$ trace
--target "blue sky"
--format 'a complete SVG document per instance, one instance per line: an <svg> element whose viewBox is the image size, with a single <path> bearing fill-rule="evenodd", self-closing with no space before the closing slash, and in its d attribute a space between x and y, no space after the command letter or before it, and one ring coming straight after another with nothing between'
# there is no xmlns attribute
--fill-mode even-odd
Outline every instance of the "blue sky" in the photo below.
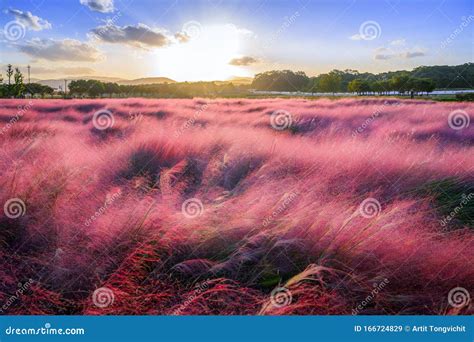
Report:
<svg viewBox="0 0 474 342"><path fill-rule="evenodd" d="M165 76L179 80L224 79L234 76L249 76L265 70L285 68L304 71L311 76L336 68L375 72L413 68L420 65L459 64L473 61L474 4L472 0L433 1L387 0L369 1L339 0L327 1L307 0L278 1L262 0L229 1L219 0L177 1L143 0L3 0L1 4L1 65L10 63L24 67L30 63L37 78L53 78L88 74L92 75L129 78L152 76Z"/></svg>

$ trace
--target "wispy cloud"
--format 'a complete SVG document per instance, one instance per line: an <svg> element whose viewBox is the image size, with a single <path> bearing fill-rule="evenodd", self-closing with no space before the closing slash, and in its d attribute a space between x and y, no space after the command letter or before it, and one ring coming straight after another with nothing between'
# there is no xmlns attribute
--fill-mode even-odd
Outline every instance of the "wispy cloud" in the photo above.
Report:
<svg viewBox="0 0 474 342"><path fill-rule="evenodd" d="M72 39L57 40L51 39L41 39L35 38L17 46L20 51L32 57L52 61L83 61L92 62L100 60L102 58L102 54L92 45Z"/></svg>
<svg viewBox="0 0 474 342"><path fill-rule="evenodd" d="M121 26L107 24L96 28L91 31L93 37L103 42L121 44L126 44L138 47L163 47L169 45L173 39L163 30L150 27L140 23L134 26L130 25L119 27Z"/></svg>
<svg viewBox="0 0 474 342"><path fill-rule="evenodd" d="M114 7L114 1L112 0L80 0L81 4L86 6L90 9L94 11L105 13L113 12L115 8Z"/></svg>
<svg viewBox="0 0 474 342"><path fill-rule="evenodd" d="M73 66L69 67L57 67L53 68L49 67L32 65L32 70L34 70L34 73L37 74L43 75L48 74L54 74L77 75L90 75L95 73L96 71L93 69L88 67L76 66L78 67Z"/></svg>
<svg viewBox="0 0 474 342"><path fill-rule="evenodd" d="M350 35L349 39L356 41L362 40L363 39L362 35L358 34L355 34L351 36Z"/></svg>
<svg viewBox="0 0 474 342"><path fill-rule="evenodd" d="M255 58L250 56L242 56L244 57L236 58L232 59L229 63L230 65L239 66L246 66L257 63L259 61Z"/></svg>
<svg viewBox="0 0 474 342"><path fill-rule="evenodd" d="M14 16L16 21L17 21L23 25L28 29L35 31L40 31L46 29L51 29L53 25L46 20L34 15L28 11L24 12L20 10L14 9L7 9L6 13Z"/></svg>
<svg viewBox="0 0 474 342"><path fill-rule="evenodd" d="M426 56L426 53L422 51L407 51L401 54L400 53L400 57L408 59L418 57Z"/></svg>
<svg viewBox="0 0 474 342"><path fill-rule="evenodd" d="M395 46L404 46L406 42L406 40L404 39L396 39L398 40L394 40L390 42L390 45Z"/></svg>
<svg viewBox="0 0 474 342"><path fill-rule="evenodd" d="M376 60L404 59L409 59L413 58L426 56L426 50L420 47L412 47L410 48L406 47L406 39L398 39L392 41L388 43L388 46L382 46L375 49L373 58Z"/></svg>

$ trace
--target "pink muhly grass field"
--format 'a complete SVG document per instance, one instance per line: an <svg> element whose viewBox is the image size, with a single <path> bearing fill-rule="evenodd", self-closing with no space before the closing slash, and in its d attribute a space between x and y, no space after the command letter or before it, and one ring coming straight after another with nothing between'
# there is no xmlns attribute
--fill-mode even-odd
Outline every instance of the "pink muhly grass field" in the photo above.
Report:
<svg viewBox="0 0 474 342"><path fill-rule="evenodd" d="M474 104L388 99L305 100L301 99L191 99L177 100L110 99L104 100L0 100L0 203L4 207L0 214L0 310L5 314L91 314L202 315L413 314L474 314L471 302L453 303L452 291L461 288L471 292L474 288L474 233L473 229L474 155ZM471 124L461 129L450 128L449 115L454 111L467 114ZM8 209L11 198L23 205ZM94 112L107 111L94 118Z"/></svg>

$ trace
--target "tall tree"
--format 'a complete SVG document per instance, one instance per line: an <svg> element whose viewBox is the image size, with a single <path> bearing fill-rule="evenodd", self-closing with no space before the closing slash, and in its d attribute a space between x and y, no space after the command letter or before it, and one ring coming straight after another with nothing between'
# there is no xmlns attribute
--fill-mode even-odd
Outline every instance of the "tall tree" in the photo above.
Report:
<svg viewBox="0 0 474 342"><path fill-rule="evenodd" d="M16 97L20 97L22 96L25 89L25 87L23 81L23 76L19 68L15 68L14 81L14 96Z"/></svg>
<svg viewBox="0 0 474 342"><path fill-rule="evenodd" d="M330 92L334 93L340 90L341 83L342 79L339 73L331 72L329 73L320 75L319 85L319 89L324 92Z"/></svg>

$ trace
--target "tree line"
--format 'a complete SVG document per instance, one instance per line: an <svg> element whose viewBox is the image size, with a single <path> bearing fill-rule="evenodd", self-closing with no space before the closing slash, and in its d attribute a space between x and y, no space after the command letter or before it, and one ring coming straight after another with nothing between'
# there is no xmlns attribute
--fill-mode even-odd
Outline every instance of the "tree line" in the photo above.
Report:
<svg viewBox="0 0 474 342"><path fill-rule="evenodd" d="M11 64L8 64L6 68L6 76L5 83L1 74L0 75L0 97L14 97L19 98L23 97L27 94L37 94L43 96L47 94L50 95L54 93L54 89L48 86L37 83L29 83L25 84L23 75L17 66L14 68Z"/></svg>
<svg viewBox="0 0 474 342"><path fill-rule="evenodd" d="M127 96L173 97L179 98L201 96L246 96L250 89L269 91L291 91L333 93L340 92L348 92L362 94L387 94L391 92L406 93L431 93L435 88L448 89L471 88L474 83L474 63L467 63L459 66L423 66L416 68L412 71L398 71L375 74L348 69L343 71L335 70L313 77L309 77L302 71L295 72L288 70L276 70L260 73L255 76L251 84L234 84L230 82L188 82L153 84L125 85L95 80L75 80L70 82L68 95L78 97ZM5 82L0 74L0 97L24 97L29 94L42 96L54 94L54 89L48 86L37 83L29 83L25 84L23 75L19 69L9 64L6 69L6 77Z"/></svg>
<svg viewBox="0 0 474 342"><path fill-rule="evenodd" d="M182 98L183 97L206 96L232 96L245 95L249 88L249 85L235 85L229 82L191 82L169 83L151 84L129 85L120 85L116 83L107 82L103 82L96 80L74 80L69 83L69 92L70 96L85 97L94 97L118 95L129 96L149 96L172 97Z"/></svg>
<svg viewBox="0 0 474 342"><path fill-rule="evenodd" d="M436 89L450 89L471 88L474 83L474 63L467 63L459 66L423 66L416 68L412 71L398 71L375 74L365 72L361 73L356 70L336 70L313 77L309 77L302 71L295 72L288 70L269 71L255 75L252 85L255 90L278 91L328 92L352 92L360 94L377 93L382 94L395 91L400 93L413 92L417 93L430 92Z"/></svg>

